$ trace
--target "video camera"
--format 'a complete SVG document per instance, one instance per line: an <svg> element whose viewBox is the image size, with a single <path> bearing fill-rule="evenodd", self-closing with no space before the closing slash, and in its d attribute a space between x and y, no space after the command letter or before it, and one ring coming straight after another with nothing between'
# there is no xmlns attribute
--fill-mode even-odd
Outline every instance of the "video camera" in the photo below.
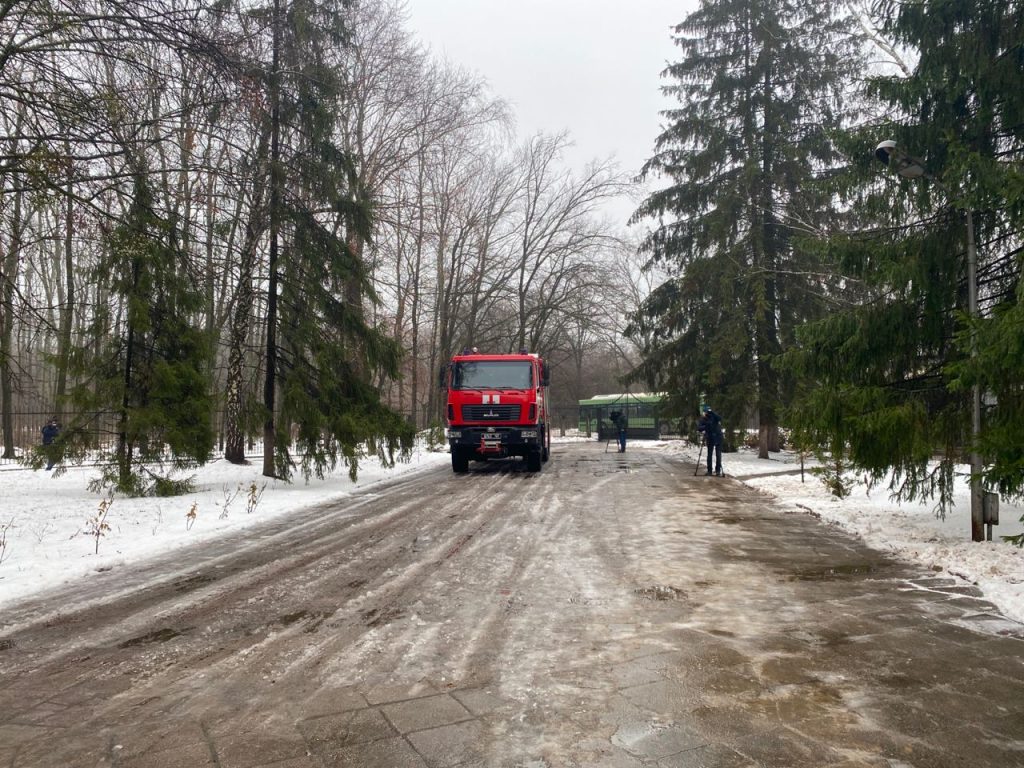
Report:
<svg viewBox="0 0 1024 768"><path fill-rule="evenodd" d="M615 421L619 419L621 415L621 411L610 411L609 416L610 420Z"/></svg>

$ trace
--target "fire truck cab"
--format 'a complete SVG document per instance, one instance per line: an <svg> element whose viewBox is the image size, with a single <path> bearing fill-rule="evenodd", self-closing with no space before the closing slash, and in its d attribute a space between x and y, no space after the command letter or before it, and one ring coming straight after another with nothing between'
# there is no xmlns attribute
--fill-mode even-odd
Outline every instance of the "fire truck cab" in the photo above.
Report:
<svg viewBox="0 0 1024 768"><path fill-rule="evenodd" d="M453 472L467 473L469 461L516 456L523 457L530 472L538 472L550 456L550 431L546 398L549 375L546 363L536 354L485 354L470 353L455 355L441 371L441 386L447 392L446 417Z"/></svg>

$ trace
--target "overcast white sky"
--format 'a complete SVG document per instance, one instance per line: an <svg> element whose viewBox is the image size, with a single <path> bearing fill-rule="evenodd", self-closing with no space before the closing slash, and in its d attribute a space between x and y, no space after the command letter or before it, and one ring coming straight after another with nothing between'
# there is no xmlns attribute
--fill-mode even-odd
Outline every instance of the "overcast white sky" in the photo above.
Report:
<svg viewBox="0 0 1024 768"><path fill-rule="evenodd" d="M625 170L636 171L650 155L662 121L658 112L670 105L660 94L661 70L678 55L670 39L671 29L698 6L695 0L443 0L408 0L411 29L437 54L486 77L494 93L513 104L521 138L542 130L550 134L566 128L577 145L569 160L576 169L593 159L614 155ZM631 213L631 206L615 207L616 216Z"/></svg>

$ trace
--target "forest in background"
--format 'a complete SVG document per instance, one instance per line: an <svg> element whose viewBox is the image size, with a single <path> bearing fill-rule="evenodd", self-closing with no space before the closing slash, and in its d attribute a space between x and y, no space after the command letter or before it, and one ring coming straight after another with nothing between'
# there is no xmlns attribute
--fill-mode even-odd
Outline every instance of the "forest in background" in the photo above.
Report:
<svg viewBox="0 0 1024 768"><path fill-rule="evenodd" d="M282 442L314 450L313 472L344 456L355 466L359 441L397 438L440 421L436 371L451 353L467 345L500 352L527 348L550 359L556 378L554 410L571 425L577 400L609 387L628 369L623 317L645 293L635 250L620 226L601 217L602 203L629 192L630 180L608 159L570 170L564 158L569 135L515 136L511 110L475 75L437 60L414 39L398 2L145 0L138 2L62 1L6 2L0 10L0 144L0 400L5 456L38 439L40 426L53 414L62 422L67 457L109 439L121 482L135 471L133 457L157 459L166 445L186 463L201 459L214 440L238 461L254 440L265 439L269 408ZM294 461L279 445L276 473L286 475ZM318 454L321 435L327 435L327 454Z"/></svg>
<svg viewBox="0 0 1024 768"><path fill-rule="evenodd" d="M319 474L341 461L354 473L366 449L387 463L420 429L441 423L435 371L458 348L537 351L552 363L556 425L573 423L576 400L629 386L668 394L667 416L692 421L698 405L712 399L736 441L754 418L762 457L787 441L826 460L838 493L849 470L892 481L897 497L948 500L955 466L969 454L980 456L985 485L1011 497L1024 490L1024 358L1020 228L1024 205L1024 9L1020 0L855 0L826 6L807 0L704 0L672 32L679 56L661 73L664 93L675 100L639 180L649 185L628 229L601 216L604 204L640 190L610 159L571 169L565 160L570 135L516 136L512 111L478 77L430 55L409 31L400 0L10 0L0 6L0 411L4 455L13 456L51 414L64 421L59 453L71 461L108 439L104 482L135 493L175 489L152 463L183 467L206 460L215 444L234 462L261 443L265 475ZM876 150L886 140L901 150L883 167Z"/></svg>
<svg viewBox="0 0 1024 768"><path fill-rule="evenodd" d="M854 476L885 485L897 500L935 499L940 514L951 502L955 473L970 463L973 538L981 539L984 493L1019 499L1024 487L1024 290L1021 280L1024 187L1024 3L1014 0L856 0L831 5L805 0L705 0L673 29L678 54L665 71L665 92L674 102L643 175L664 181L642 204L634 219L651 224L641 247L650 264L669 273L634 314L629 332L643 349L633 377L669 394L678 413L692 413L711 397L734 434L750 412L758 420L760 457L787 443L822 459L829 488L842 497Z"/></svg>

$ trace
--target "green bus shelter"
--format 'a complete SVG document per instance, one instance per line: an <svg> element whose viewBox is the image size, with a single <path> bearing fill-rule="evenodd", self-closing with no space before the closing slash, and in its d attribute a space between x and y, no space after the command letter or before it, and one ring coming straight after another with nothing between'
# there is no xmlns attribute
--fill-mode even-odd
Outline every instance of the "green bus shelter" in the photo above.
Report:
<svg viewBox="0 0 1024 768"><path fill-rule="evenodd" d="M624 412L628 421L627 437L635 439L657 439L660 435L659 409L665 398L663 394L633 394L628 392L619 394L598 395L586 400L579 400L579 430L581 434L596 434L598 441L605 441L616 437L617 431L611 417L612 412Z"/></svg>

